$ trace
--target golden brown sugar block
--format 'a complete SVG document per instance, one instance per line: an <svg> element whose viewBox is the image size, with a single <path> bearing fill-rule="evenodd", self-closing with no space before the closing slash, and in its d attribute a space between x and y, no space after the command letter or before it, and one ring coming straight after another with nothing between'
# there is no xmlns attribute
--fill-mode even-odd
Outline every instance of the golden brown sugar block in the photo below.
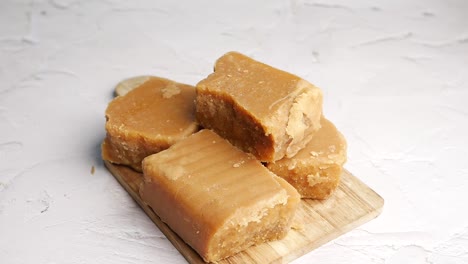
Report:
<svg viewBox="0 0 468 264"><path fill-rule="evenodd" d="M194 111L195 90L193 86L177 83L166 79L156 77L152 77L136 88L130 90L123 96L118 96L108 106L106 112L106 129L107 135L102 147L102 158L113 163L132 166L136 170L141 171L141 162L144 158L167 148L176 142L190 135L198 130L198 126L195 120Z"/></svg>
<svg viewBox="0 0 468 264"><path fill-rule="evenodd" d="M255 155L260 161L275 161L285 157L293 157L312 137L314 132L320 128L320 118L322 111L322 93L320 89L297 76L274 68L236 52L230 52L218 59L215 65L214 73L197 84L196 117L202 126L212 129L238 147Z"/></svg>
<svg viewBox="0 0 468 264"><path fill-rule="evenodd" d="M303 198L325 199L335 190L339 183L343 165L346 161L346 150L347 146L346 141L343 136L329 120L322 118L321 123L321 130L320 128L309 143L292 158L284 158L276 162L267 164L268 169L286 180L297 189Z"/></svg>
<svg viewBox="0 0 468 264"><path fill-rule="evenodd" d="M159 217L203 258L207 262L220 260L243 250L253 245L282 238L286 235L290 228L293 217L301 197L291 185L265 168L255 157L240 150L212 131L204 129L177 143L166 150L150 156L143 160L144 183L140 186L140 196L156 213Z"/></svg>

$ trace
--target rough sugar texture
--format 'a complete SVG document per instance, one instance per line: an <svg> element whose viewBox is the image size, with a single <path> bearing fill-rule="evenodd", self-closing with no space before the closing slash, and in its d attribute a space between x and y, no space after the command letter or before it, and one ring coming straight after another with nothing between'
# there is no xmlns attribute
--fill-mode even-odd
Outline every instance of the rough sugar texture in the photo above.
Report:
<svg viewBox="0 0 468 264"><path fill-rule="evenodd" d="M110 103L106 111L106 127L107 135L102 147L102 155L104 160L119 164L129 165L141 172L141 161L147 156L168 148L168 147L198 130L198 126L195 120L194 113L195 87L174 82L163 78L151 77L138 87L130 91L123 96L119 96Z"/></svg>
<svg viewBox="0 0 468 264"><path fill-rule="evenodd" d="M325 199L335 190L339 183L342 167L346 160L346 142L343 136L329 120L322 118L321 123L321 130L320 128L309 143L292 158L284 158L273 163L268 163L267 166L272 172L285 179L296 188L303 198Z"/></svg>
<svg viewBox="0 0 468 264"><path fill-rule="evenodd" d="M293 216L300 200L300 196L294 188L284 180L270 172L254 157L241 151L210 130L203 130L171 146L169 149L145 158L143 162L144 182L140 190L141 197L158 215L173 230L188 244L197 251L205 261L215 261L225 258L243 250L252 245L283 238L289 230Z"/></svg>
<svg viewBox="0 0 468 264"><path fill-rule="evenodd" d="M322 105L322 91L304 80L292 74L276 69L235 52L230 52L218 59L215 65L215 72L197 84L196 116L198 120L204 127L212 129L238 147L253 154L261 161L273 161L281 159L285 156L292 157L310 141L314 132L320 128L320 120Z"/></svg>

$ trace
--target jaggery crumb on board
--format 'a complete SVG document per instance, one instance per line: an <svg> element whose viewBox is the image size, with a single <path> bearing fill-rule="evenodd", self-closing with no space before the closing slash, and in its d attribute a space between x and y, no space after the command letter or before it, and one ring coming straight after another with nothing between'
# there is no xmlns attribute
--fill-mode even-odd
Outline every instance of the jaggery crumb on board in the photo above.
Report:
<svg viewBox="0 0 468 264"><path fill-rule="evenodd" d="M102 154L104 159L114 163L132 166L136 170L141 171L141 161L147 156L168 148L171 145L197 131L198 127L194 115L194 108L195 90L193 86L177 83L166 79L155 77L151 77L138 87L131 90L126 94L115 98L109 105L106 111L106 127L107 135L102 147Z"/></svg>
<svg viewBox="0 0 468 264"><path fill-rule="evenodd" d="M292 157L311 140L315 131L320 128L320 119L322 112L322 94L321 90L301 78L291 74L274 68L236 52L230 52L218 59L215 65L215 72L197 84L196 116L198 120L204 127L212 129L238 147L255 155L261 161L275 161L285 157Z"/></svg>
<svg viewBox="0 0 468 264"><path fill-rule="evenodd" d="M317 132L309 143L292 158L284 158L278 161L272 163L268 163L267 166L270 170L287 181L296 188L303 198L325 199L335 190L339 183L341 172L342 174L343 165L346 161L346 141L343 136L329 120L322 118L321 122L322 126Z"/></svg>
<svg viewBox="0 0 468 264"><path fill-rule="evenodd" d="M148 157L143 160L144 183L140 189L140 196L158 215L173 230L206 261L215 261L225 258L243 250L252 245L283 238L290 229L293 216L300 201L300 196L292 186L269 171L254 157L241 151L212 131L205 129L175 144L166 150Z"/></svg>

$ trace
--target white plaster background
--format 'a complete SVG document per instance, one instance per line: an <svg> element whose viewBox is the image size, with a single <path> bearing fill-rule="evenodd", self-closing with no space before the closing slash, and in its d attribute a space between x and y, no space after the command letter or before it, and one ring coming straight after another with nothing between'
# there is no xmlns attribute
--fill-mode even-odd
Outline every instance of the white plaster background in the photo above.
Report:
<svg viewBox="0 0 468 264"><path fill-rule="evenodd" d="M211 72L215 59L230 50L237 50L267 63L300 75L323 89L325 96L324 112L344 132L349 144L349 160L346 167L384 197L387 203L380 217L295 261L303 263L468 263L468 0L393 1L373 0L209 1L158 1L0 0L0 263L182 263L186 262L105 169L99 157L99 144L104 135L104 111L117 81L133 75L153 74L193 84ZM91 174L91 166L96 166L96 172Z"/></svg>

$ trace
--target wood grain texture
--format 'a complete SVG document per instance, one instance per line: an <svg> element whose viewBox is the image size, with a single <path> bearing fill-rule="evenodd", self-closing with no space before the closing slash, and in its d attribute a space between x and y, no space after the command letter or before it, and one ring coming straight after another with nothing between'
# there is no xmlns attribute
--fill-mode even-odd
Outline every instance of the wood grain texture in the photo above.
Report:
<svg viewBox="0 0 468 264"><path fill-rule="evenodd" d="M293 228L284 239L255 246L250 248L231 257L217 262L221 264L248 263L287 263L332 240L379 215L383 207L384 202L381 197L349 172L344 170L339 187L329 199L322 201L303 199L294 219ZM142 175L125 166L120 166L104 161L106 166L114 176L151 219L186 259L190 263L205 263L198 254L164 223L160 219L140 198L138 190L142 180Z"/></svg>

